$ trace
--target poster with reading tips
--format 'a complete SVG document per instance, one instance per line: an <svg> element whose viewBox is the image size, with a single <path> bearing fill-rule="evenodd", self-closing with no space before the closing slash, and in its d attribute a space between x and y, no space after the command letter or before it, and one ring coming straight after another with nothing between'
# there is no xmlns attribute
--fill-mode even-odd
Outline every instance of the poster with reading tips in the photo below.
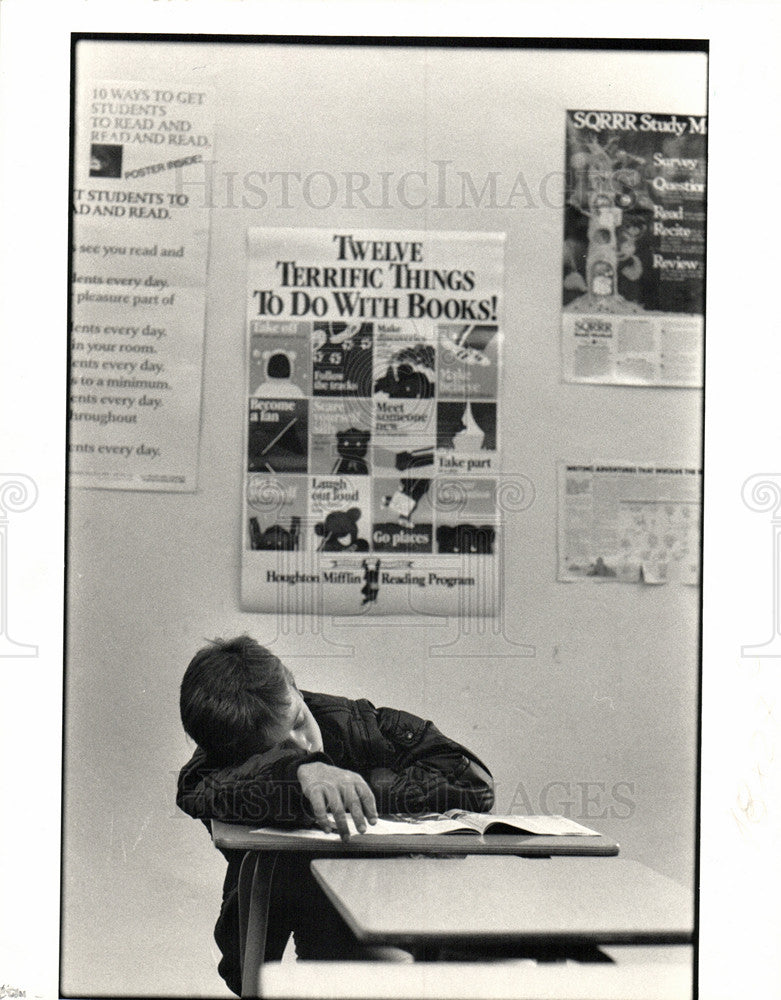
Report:
<svg viewBox="0 0 781 1000"><path fill-rule="evenodd" d="M503 256L502 234L250 228L247 242L246 347L247 420L245 441L241 589L245 611L345 614L463 614L485 616L498 614L498 569L501 541L499 461Z"/></svg>
<svg viewBox="0 0 781 1000"><path fill-rule="evenodd" d="M205 161L213 157L213 102L211 89L196 80L81 80L76 103L72 246L69 414L69 468L71 484L79 487L190 492L196 489L199 436L209 212L203 196Z"/></svg>

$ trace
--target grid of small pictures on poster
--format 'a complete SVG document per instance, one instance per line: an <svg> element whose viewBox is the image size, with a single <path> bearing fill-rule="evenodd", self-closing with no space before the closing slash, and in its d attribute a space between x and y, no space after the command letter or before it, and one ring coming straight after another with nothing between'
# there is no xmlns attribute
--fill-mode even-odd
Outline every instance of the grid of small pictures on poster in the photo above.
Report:
<svg viewBox="0 0 781 1000"><path fill-rule="evenodd" d="M248 408L241 600L246 609L278 610L287 602L345 613L458 610L464 587L476 594L486 573L494 574L498 527L498 407L503 237L493 234L362 232L250 229L247 302ZM475 613L492 614L484 598L470 601Z"/></svg>
<svg viewBox="0 0 781 1000"><path fill-rule="evenodd" d="M707 119L703 116L616 111L575 110L566 113L566 184L563 249L562 324L564 379L571 382L698 387L702 385L704 320Z"/></svg>

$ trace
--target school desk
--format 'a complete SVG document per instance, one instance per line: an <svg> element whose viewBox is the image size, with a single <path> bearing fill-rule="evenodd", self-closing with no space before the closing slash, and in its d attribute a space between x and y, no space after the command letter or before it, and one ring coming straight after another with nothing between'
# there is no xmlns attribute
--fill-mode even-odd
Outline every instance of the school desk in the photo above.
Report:
<svg viewBox="0 0 781 1000"><path fill-rule="evenodd" d="M391 997L505 998L517 1000L682 1000L691 995L692 973L693 891L632 860L585 857L526 858L502 856L318 859L310 865L318 883L358 939L368 945L397 945L427 956L430 962L387 966L384 976L369 963L320 970L319 998L360 996L380 1000ZM266 970L266 994L306 998L317 970L304 970Z"/></svg>
<svg viewBox="0 0 781 1000"><path fill-rule="evenodd" d="M693 892L633 860L617 858L606 861L596 858L469 856L460 858L367 858L314 860L311 866L314 876L359 941L369 944L418 946L422 945L549 944L590 945L615 944L679 944L691 942L693 929Z"/></svg>
<svg viewBox="0 0 781 1000"><path fill-rule="evenodd" d="M247 826L211 821L212 836L215 846L225 849L246 851L239 875L238 895L240 932L240 953L242 957L242 996L260 996L260 974L265 951L268 908L275 862L279 852L293 851L332 855L354 862L365 854L488 855L517 855L533 858L544 858L552 855L593 856L612 856L618 853L619 847L614 841L602 836L489 835L485 837L471 834L423 835L372 837L356 837L346 844L338 840L314 840L257 832Z"/></svg>
<svg viewBox="0 0 781 1000"><path fill-rule="evenodd" d="M461 961L405 964L382 962L275 962L264 965L264 996L269 1000L424 1000L596 1000L688 1000L692 997L693 959L691 945L671 946L601 946L603 960L589 963L569 959L553 962L535 962L531 959L465 962Z"/></svg>

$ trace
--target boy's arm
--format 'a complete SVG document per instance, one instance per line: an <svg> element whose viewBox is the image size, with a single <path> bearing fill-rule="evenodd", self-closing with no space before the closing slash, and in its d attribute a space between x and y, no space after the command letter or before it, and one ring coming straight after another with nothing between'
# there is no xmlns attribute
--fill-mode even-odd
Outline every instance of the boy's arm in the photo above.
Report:
<svg viewBox="0 0 781 1000"><path fill-rule="evenodd" d="M205 820L214 819L230 822L296 827L313 825L313 814L297 776L297 770L303 764L318 762L330 763L330 758L324 753L308 753L290 748L276 748L253 756L239 765L220 766L209 762L204 751L198 748L179 774L176 804L191 817Z"/></svg>
<svg viewBox="0 0 781 1000"><path fill-rule="evenodd" d="M454 808L483 812L491 810L494 800L493 781L489 771L476 755L460 744L444 736L433 723L406 712L385 708L376 709L367 702L361 703L369 709L367 722L375 724L386 748L385 759L370 771L369 783L376 797L380 813L443 811Z"/></svg>

